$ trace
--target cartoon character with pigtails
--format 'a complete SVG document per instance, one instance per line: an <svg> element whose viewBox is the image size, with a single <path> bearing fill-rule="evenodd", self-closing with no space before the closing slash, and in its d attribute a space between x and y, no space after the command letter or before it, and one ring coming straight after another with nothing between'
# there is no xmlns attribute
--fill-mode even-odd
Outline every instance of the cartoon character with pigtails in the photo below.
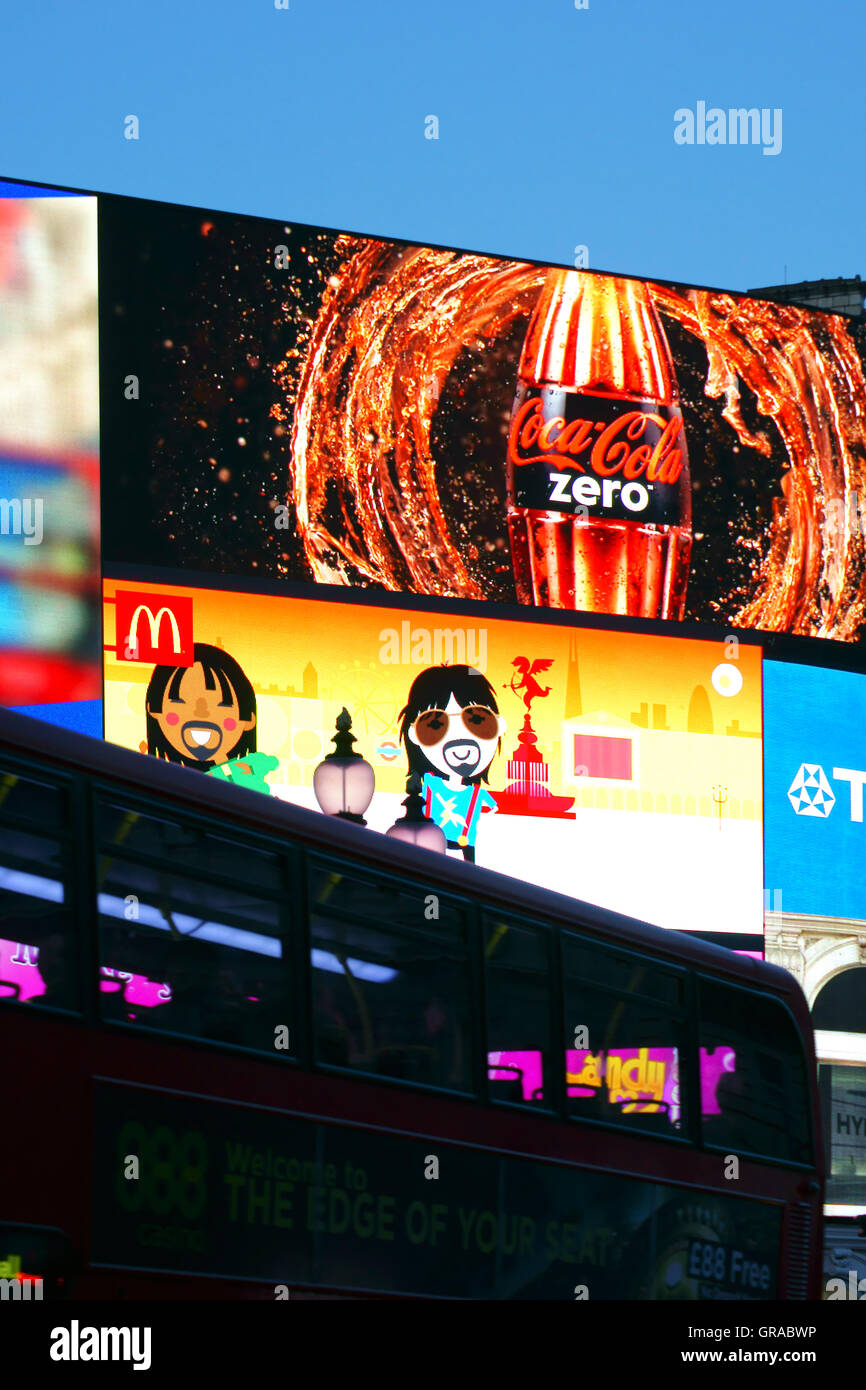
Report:
<svg viewBox="0 0 866 1390"><path fill-rule="evenodd" d="M151 676L145 697L147 741L141 745L142 751L253 790L270 793L265 776L278 767L278 758L257 751L255 694L251 683L236 660L218 647L203 643L194 643L194 663L188 667L156 666Z"/></svg>

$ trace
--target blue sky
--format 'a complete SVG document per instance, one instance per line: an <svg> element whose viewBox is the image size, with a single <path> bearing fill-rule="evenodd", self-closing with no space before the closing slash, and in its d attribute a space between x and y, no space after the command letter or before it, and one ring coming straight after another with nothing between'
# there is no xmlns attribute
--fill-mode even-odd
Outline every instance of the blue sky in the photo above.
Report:
<svg viewBox="0 0 866 1390"><path fill-rule="evenodd" d="M6 5L0 110L0 175L163 199L535 259L572 263L576 244L588 246L590 267L740 289L787 281L866 273L863 160L866 6L838 0L729 0L724 4L591 0L583 11L570 0L445 0L413 5L390 0L289 0L290 9L276 10L273 0L87 0L83 2ZM676 145L673 113L701 102L710 107L782 110L782 152L765 156L760 145ZM140 140L123 139L124 117L140 119ZM425 139L425 117L438 117L439 139Z"/></svg>

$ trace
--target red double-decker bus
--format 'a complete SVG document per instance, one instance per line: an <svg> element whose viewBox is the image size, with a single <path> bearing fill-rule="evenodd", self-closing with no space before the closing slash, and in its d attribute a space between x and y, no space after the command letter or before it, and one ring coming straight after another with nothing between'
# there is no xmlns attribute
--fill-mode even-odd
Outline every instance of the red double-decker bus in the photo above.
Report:
<svg viewBox="0 0 866 1390"><path fill-rule="evenodd" d="M0 1026L4 1139L0 1161L0 1275L48 1298L404 1296L470 1299L807 1299L820 1295L822 1164L813 1043L806 1003L793 977L776 967L461 863L181 768L0 712Z"/></svg>

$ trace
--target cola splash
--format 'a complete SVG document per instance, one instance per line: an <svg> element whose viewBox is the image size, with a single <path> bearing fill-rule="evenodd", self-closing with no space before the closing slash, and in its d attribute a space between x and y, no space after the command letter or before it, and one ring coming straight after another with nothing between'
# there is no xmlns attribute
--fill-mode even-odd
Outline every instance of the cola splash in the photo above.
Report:
<svg viewBox="0 0 866 1390"><path fill-rule="evenodd" d="M759 412L773 422L783 442L789 465L779 480L782 493L755 581L754 597L729 618L735 625L854 641L866 610L866 572L860 514L866 481L866 388L862 365L844 319L786 306L694 289L684 296L659 285L651 286L656 305L702 341L709 361L705 393L710 398L726 397L723 416L736 431L742 444L769 456L771 446L766 434L749 432L741 417L739 380L754 392Z"/></svg>
<svg viewBox="0 0 866 1390"><path fill-rule="evenodd" d="M316 581L473 599L495 596L442 501L430 430L448 375L465 349L493 348L520 320L527 319L546 273L542 267L426 248L406 248L346 235L335 244L344 261L327 285L298 383L286 368L281 375L284 390L295 395L292 492L307 560ZM726 400L722 414L745 447L770 457L769 434L748 428L742 416L741 383L753 393L758 411L777 429L787 455L771 525L750 563L747 601L728 575L719 577L713 612L734 625L854 641L866 611L866 567L858 504L866 495L866 390L863 368L843 318L707 291L682 291L651 284L656 306L702 344L707 354L706 398ZM483 460L492 473L503 468L502 456ZM749 546L748 538L734 536L731 546Z"/></svg>

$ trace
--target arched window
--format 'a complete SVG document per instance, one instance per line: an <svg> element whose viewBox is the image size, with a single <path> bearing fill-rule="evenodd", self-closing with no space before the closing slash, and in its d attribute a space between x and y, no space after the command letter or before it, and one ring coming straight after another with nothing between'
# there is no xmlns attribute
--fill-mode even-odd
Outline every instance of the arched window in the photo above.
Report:
<svg viewBox="0 0 866 1390"><path fill-rule="evenodd" d="M812 1008L813 1026L817 1029L823 1029L840 1032L866 1033L866 967L855 967L846 970L833 977L820 991Z"/></svg>

